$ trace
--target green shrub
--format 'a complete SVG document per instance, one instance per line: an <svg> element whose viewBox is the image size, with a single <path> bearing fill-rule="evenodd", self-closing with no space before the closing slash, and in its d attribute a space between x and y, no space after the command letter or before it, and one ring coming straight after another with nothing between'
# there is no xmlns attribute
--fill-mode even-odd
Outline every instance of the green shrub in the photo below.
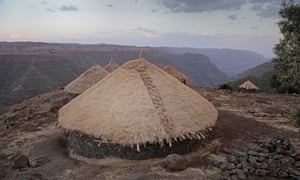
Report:
<svg viewBox="0 0 300 180"><path fill-rule="evenodd" d="M295 126L300 127L300 106L297 107L299 108L296 108L292 113L292 117L291 115L292 118L293 123L294 121Z"/></svg>
<svg viewBox="0 0 300 180"><path fill-rule="evenodd" d="M226 84L219 85L219 88L217 89L230 90L232 91L233 89L230 85L225 83Z"/></svg>

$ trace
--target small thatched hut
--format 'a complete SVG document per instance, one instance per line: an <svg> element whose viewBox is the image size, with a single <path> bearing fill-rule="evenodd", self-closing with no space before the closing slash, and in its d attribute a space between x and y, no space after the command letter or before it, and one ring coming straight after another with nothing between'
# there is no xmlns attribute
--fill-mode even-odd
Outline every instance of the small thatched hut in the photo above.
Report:
<svg viewBox="0 0 300 180"><path fill-rule="evenodd" d="M105 70L109 72L112 72L121 66L115 62L116 61L110 60L110 61L104 68Z"/></svg>
<svg viewBox="0 0 300 180"><path fill-rule="evenodd" d="M60 126L67 131L69 143L71 148L76 153L88 157L99 158L103 158L112 156L129 159L144 159L156 157L163 157L170 153L176 153L183 154L193 151L207 136L217 119L218 113L214 106L192 89L184 85L175 78L154 65L143 59L129 61L80 95L59 110L59 116L58 121Z"/></svg>
<svg viewBox="0 0 300 180"><path fill-rule="evenodd" d="M95 84L109 74L109 73L100 66L96 64L95 64L88 69L78 77L66 86L65 89L68 92L74 94L80 94Z"/></svg>
<svg viewBox="0 0 300 180"><path fill-rule="evenodd" d="M192 81L184 74L178 70L173 66L169 65L167 65L163 67L163 70L176 78L181 82L184 84L189 85L187 86L192 86Z"/></svg>
<svg viewBox="0 0 300 180"><path fill-rule="evenodd" d="M259 88L253 83L249 80L246 81L239 86L239 90L242 91L251 92L255 92L259 90Z"/></svg>

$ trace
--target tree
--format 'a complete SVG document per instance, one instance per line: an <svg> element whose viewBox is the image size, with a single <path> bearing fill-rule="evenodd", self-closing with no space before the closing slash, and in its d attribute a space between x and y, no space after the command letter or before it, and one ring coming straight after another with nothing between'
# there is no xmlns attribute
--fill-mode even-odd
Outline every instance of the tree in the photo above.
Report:
<svg viewBox="0 0 300 180"><path fill-rule="evenodd" d="M274 49L276 56L273 60L275 64L275 70L277 75L278 85L278 91L286 93L300 93L300 5L295 4L293 0L283 1L281 9L279 12L281 19L278 24L282 35L279 44L276 45Z"/></svg>

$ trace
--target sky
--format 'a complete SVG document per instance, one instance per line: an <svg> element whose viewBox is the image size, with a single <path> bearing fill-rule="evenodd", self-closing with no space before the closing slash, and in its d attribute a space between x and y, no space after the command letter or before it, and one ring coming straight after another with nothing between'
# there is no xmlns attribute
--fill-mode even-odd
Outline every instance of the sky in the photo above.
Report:
<svg viewBox="0 0 300 180"><path fill-rule="evenodd" d="M148 46L194 47L197 48L220 48L241 49L255 51L267 57L273 57L273 46L280 41L280 32L277 24L279 20L278 12L280 8L281 0L0 0L0 41L28 41L61 42L89 44L98 44L98 43L127 45ZM297 4L300 0L295 0Z"/></svg>

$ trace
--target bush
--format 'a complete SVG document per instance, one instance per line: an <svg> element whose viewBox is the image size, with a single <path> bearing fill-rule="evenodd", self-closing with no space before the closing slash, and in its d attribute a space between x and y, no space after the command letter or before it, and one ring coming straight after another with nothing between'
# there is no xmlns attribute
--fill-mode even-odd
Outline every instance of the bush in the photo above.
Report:
<svg viewBox="0 0 300 180"><path fill-rule="evenodd" d="M230 85L225 83L226 84L219 85L219 89L227 90L231 90L232 92L233 89Z"/></svg>
<svg viewBox="0 0 300 180"><path fill-rule="evenodd" d="M292 116L291 116L293 123L294 121L295 126L300 127L300 106L293 111L295 112L292 112Z"/></svg>

